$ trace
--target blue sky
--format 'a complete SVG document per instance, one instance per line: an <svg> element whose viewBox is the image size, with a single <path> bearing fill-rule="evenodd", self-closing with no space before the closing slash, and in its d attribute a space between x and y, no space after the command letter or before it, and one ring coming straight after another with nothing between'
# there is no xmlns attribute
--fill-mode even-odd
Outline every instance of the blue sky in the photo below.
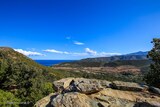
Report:
<svg viewBox="0 0 160 107"><path fill-rule="evenodd" d="M94 57L116 55L130 53L138 51L147 51L151 49L153 45L149 42L155 37L160 37L160 0L0 0L0 46L6 46L11 47L20 52L34 59L78 59L90 57Z"/></svg>

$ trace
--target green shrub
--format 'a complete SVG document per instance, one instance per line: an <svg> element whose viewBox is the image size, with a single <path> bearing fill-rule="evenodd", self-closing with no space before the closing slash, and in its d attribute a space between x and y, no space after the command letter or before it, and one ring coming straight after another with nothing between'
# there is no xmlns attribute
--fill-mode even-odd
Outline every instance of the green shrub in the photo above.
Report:
<svg viewBox="0 0 160 107"><path fill-rule="evenodd" d="M20 101L20 99L16 98L12 93L3 91L4 90L0 90L0 107L19 107Z"/></svg>

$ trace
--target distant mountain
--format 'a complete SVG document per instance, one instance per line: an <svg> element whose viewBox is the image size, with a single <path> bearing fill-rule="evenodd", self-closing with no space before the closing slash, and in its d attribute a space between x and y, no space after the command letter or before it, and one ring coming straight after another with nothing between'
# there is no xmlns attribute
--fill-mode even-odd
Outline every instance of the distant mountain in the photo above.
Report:
<svg viewBox="0 0 160 107"><path fill-rule="evenodd" d="M143 55L147 56L148 52L149 51L144 52L142 51L138 51L140 52L131 53L126 55L142 55L145 56Z"/></svg>
<svg viewBox="0 0 160 107"><path fill-rule="evenodd" d="M77 61L67 63L66 61L66 63L62 63L55 66L59 66L64 67L62 66L69 67L97 67L104 66L102 67L109 66L114 66L129 65L140 67L140 66L143 67L143 66L148 67L151 62L147 57L147 53L149 52L144 52L138 51L140 52L137 52L129 54L116 56L106 57L89 58L88 58Z"/></svg>
<svg viewBox="0 0 160 107"><path fill-rule="evenodd" d="M95 62L111 62L119 60L147 60L148 59L146 55L135 55L129 54L127 55L121 55L117 56L105 57L89 58L83 59L79 61Z"/></svg>
<svg viewBox="0 0 160 107"><path fill-rule="evenodd" d="M102 57L92 58L88 58L80 60L81 61L97 62L111 62L119 60L144 60L148 59L147 56L148 52L144 52L141 51L137 52L124 55L113 56L109 57Z"/></svg>

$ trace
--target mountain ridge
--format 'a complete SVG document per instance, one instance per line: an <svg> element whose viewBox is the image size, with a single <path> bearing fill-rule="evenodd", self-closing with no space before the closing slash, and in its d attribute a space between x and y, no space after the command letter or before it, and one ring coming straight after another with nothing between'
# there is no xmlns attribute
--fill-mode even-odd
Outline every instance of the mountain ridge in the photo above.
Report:
<svg viewBox="0 0 160 107"><path fill-rule="evenodd" d="M140 51L136 52L127 54L125 55L147 55L148 53L148 51Z"/></svg>
<svg viewBox="0 0 160 107"><path fill-rule="evenodd" d="M91 62L89 61L94 62L111 62L119 60L147 60L148 59L147 56L148 51L144 52L143 51L139 51L137 52L131 53L123 55L118 55L107 57L103 57L89 58L82 59L79 61L88 61Z"/></svg>

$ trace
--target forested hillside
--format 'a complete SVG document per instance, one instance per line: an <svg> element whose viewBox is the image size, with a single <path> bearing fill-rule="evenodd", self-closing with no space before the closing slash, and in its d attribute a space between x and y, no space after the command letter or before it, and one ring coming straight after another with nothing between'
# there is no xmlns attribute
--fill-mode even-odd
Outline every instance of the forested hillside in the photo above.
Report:
<svg viewBox="0 0 160 107"><path fill-rule="evenodd" d="M0 89L6 91L6 93L8 92L12 92L16 98L16 99L20 99L23 102L28 102L28 104L32 106L37 100L47 95L52 92L53 92L52 85L53 84L49 81L54 81L52 80L57 79L53 76L49 75L50 69L36 63L29 58L17 52L10 48L2 47L0 49ZM0 98L0 99L4 99L2 98Z"/></svg>

